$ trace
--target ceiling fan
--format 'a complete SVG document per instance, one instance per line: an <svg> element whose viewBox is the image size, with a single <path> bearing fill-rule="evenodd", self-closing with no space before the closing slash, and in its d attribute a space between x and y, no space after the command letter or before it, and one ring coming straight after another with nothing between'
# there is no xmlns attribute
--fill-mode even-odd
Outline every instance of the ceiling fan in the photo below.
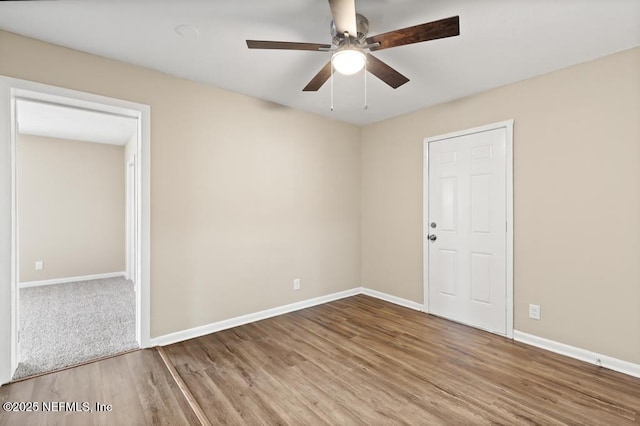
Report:
<svg viewBox="0 0 640 426"><path fill-rule="evenodd" d="M406 84L409 79L368 52L389 48L459 35L459 16L417 25L369 37L367 37L369 28L368 19L355 12L355 0L328 0L333 18L331 29L332 40L331 44L325 44L298 42L251 40L246 41L249 49L259 49L310 50L314 51L333 52L332 58L311 80L302 91L317 91L330 77L333 69L343 74L354 74L365 66L367 70L394 89Z"/></svg>

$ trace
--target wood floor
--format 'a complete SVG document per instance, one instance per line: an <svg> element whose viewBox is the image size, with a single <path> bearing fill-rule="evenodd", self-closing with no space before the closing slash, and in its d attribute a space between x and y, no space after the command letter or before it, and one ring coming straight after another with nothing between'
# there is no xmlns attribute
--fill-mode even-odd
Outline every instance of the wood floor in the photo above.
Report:
<svg viewBox="0 0 640 426"><path fill-rule="evenodd" d="M3 405L7 402L39 403L39 412L12 412L0 411L0 425L198 425L198 420L165 366L157 350L148 349L131 352L123 355L44 375L0 387L0 400ZM49 412L44 412L43 402L77 402L77 406L52 405ZM96 412L96 403L112 405L111 411ZM83 402L88 402L92 412L81 412Z"/></svg>
<svg viewBox="0 0 640 426"><path fill-rule="evenodd" d="M640 425L640 380L628 376L511 341L501 337L360 295L164 347L164 352L200 410L211 424L290 424L294 425L403 424L529 424ZM0 401L98 401L114 405L111 413L0 413L0 424L201 424L155 350L146 350L5 386L0 389Z"/></svg>

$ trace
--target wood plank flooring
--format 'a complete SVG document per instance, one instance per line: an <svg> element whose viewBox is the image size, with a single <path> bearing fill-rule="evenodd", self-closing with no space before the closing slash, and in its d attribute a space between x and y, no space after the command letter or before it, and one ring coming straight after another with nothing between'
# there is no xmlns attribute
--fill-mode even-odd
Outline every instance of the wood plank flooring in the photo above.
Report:
<svg viewBox="0 0 640 426"><path fill-rule="evenodd" d="M184 398L163 362L156 349L146 349L137 351L14 383L0 387L0 400L3 404L7 402L39 402L39 412L12 412L0 411L0 425L156 425L195 425L199 423L190 406ZM80 412L68 411L65 406L51 405L57 411L43 412L43 402L79 402L78 406L68 408L81 410L81 402L88 402L92 412ZM112 404L112 411L96 412L95 403Z"/></svg>
<svg viewBox="0 0 640 426"><path fill-rule="evenodd" d="M592 424L607 425L640 424L640 380L511 341L507 339L361 295L228 330L166 347L166 352L212 424L491 424Z"/></svg>
<svg viewBox="0 0 640 426"><path fill-rule="evenodd" d="M640 380L628 376L511 341L507 339L365 296L360 295L164 347L166 356L211 424L289 424L293 425L406 424L535 424L640 425ZM46 417L41 414L0 413L0 424L200 424L155 350L146 350L13 384L0 388L0 401L98 401L113 404L112 413L50 413Z"/></svg>

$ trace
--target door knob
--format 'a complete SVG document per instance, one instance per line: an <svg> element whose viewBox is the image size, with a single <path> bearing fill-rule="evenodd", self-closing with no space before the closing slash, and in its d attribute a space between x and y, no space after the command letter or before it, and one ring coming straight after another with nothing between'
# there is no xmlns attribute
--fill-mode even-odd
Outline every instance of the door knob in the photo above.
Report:
<svg viewBox="0 0 640 426"><path fill-rule="evenodd" d="M429 240L433 242L434 240L435 242L437 238L435 234L432 234L428 236Z"/></svg>

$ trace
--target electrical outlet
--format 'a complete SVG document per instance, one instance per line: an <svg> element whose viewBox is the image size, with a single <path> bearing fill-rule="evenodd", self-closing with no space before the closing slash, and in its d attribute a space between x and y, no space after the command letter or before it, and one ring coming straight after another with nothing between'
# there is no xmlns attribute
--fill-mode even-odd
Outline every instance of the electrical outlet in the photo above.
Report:
<svg viewBox="0 0 640 426"><path fill-rule="evenodd" d="M294 279L293 284L293 289L295 290L299 290L300 288L300 279Z"/></svg>
<svg viewBox="0 0 640 426"><path fill-rule="evenodd" d="M538 305L530 304L529 307L529 318L537 320L540 320L540 306Z"/></svg>
<svg viewBox="0 0 640 426"><path fill-rule="evenodd" d="M42 270L43 268L43 261L36 261L35 264L35 270Z"/></svg>

